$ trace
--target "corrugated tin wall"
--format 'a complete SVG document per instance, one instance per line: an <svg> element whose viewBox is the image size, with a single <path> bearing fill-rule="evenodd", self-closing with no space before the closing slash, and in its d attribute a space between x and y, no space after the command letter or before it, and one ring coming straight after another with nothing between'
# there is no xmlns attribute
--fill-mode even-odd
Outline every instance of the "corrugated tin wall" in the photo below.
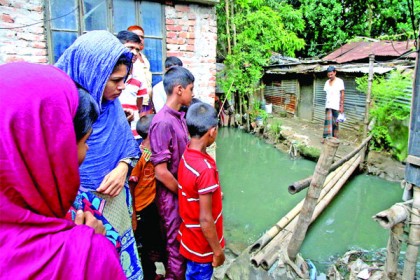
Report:
<svg viewBox="0 0 420 280"><path fill-rule="evenodd" d="M298 88L298 79L293 79L291 80L283 80L274 82L270 85L266 85L264 89L264 97L267 103L273 103L273 112L285 111L294 115L295 114L297 98Z"/></svg>
<svg viewBox="0 0 420 280"><path fill-rule="evenodd" d="M344 108L346 116L346 122L340 124L340 126L358 131L363 124L364 117L365 111L365 94L362 93L356 90L356 84L353 77L350 78L346 77L339 77L344 80L345 88L345 97ZM317 78L315 81L314 108L314 120L321 122L323 122L325 118L325 110L326 94L323 89L325 83L327 79L321 79Z"/></svg>

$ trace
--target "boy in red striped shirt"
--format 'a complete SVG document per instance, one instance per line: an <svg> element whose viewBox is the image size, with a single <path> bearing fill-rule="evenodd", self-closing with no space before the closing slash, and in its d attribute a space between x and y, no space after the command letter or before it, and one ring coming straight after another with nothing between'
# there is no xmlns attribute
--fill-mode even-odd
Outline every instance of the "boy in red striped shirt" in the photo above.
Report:
<svg viewBox="0 0 420 280"><path fill-rule="evenodd" d="M188 108L186 119L188 129L191 139L182 157L178 171L178 179L179 185L178 194L180 215L182 220L178 236L180 243L180 252L187 260L186 279L211 279L213 272L213 268L222 265L225 259L224 250L225 242L223 234L222 195L216 163L212 157L205 150L216 140L218 129L218 122L217 113L213 107L205 103L195 103Z"/></svg>

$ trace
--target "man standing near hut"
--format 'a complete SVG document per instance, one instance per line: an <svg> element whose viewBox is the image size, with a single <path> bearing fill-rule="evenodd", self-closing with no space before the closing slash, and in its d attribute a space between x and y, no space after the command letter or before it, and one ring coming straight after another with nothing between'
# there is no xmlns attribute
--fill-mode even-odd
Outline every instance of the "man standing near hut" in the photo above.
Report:
<svg viewBox="0 0 420 280"><path fill-rule="evenodd" d="M323 138L320 142L324 143L326 137L334 137L338 138L338 132L339 128L337 120L339 113L342 114L344 113L344 95L345 89L343 80L337 77L336 76L336 68L333 66L329 66L327 69L327 75L329 79L326 82L324 86L324 90L326 93L326 111L324 126Z"/></svg>

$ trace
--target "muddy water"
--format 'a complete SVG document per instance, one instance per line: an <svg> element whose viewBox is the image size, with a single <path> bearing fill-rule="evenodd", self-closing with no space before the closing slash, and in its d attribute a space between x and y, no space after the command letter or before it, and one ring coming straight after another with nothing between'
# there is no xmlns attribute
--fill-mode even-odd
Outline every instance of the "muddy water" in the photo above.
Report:
<svg viewBox="0 0 420 280"><path fill-rule="evenodd" d="M293 160L285 153L278 150L256 137L236 129L220 128L217 143L217 160L224 197L225 236L229 247L234 251L238 252L254 242L268 229L299 202L306 195L305 191L295 195L290 195L287 190L288 185L293 182L312 175L316 163L303 159ZM341 255L346 251L354 248L377 249L386 247L388 233L375 222L371 218L374 214L389 207L393 204L400 201L402 192L398 184L389 182L373 176L358 175L347 183L333 201L310 228L301 251L303 257L311 259L322 271L334 256Z"/></svg>

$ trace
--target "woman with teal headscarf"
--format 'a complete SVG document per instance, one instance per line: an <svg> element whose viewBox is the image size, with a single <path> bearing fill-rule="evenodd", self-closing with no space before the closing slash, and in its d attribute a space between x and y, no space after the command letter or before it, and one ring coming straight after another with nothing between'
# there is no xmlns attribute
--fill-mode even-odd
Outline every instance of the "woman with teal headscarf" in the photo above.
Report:
<svg viewBox="0 0 420 280"><path fill-rule="evenodd" d="M88 92L96 101L100 109L99 120L93 124L93 131L87 142L89 148L85 160L80 168L81 184L80 191L88 193L106 201L102 214L119 234L121 242L120 260L125 273L128 279L143 279L143 274L131 225L132 201L127 181L127 174L133 160L139 157L139 149L133 136L118 97L125 87L124 82L132 62L132 54L119 41L115 36L106 31L91 31L79 37L63 54L57 62L56 66L66 72L74 81L80 90Z"/></svg>

